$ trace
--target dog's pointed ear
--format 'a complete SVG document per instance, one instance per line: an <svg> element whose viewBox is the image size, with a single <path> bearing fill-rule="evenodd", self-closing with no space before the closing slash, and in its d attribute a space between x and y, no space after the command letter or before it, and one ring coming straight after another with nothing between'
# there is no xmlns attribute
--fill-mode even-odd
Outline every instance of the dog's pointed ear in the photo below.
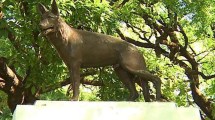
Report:
<svg viewBox="0 0 215 120"><path fill-rule="evenodd" d="M56 1L54 0L53 1L51 6L52 8L52 13L56 15L59 15L59 13Z"/></svg>
<svg viewBox="0 0 215 120"><path fill-rule="evenodd" d="M37 6L39 11L41 15L48 11L48 10L43 4L39 3L38 6Z"/></svg>

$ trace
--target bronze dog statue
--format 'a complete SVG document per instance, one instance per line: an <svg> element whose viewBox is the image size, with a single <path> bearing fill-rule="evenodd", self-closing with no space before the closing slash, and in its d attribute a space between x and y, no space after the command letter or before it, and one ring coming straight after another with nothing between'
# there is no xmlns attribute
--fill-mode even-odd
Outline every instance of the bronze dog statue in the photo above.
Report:
<svg viewBox="0 0 215 120"><path fill-rule="evenodd" d="M56 49L60 57L61 57L68 68L70 73L71 85L72 85L73 93L72 100L78 100L79 96L80 76L80 68L97 67L101 67L108 66L112 65L117 75L123 83L129 90L130 94L129 100L134 100L138 97L138 93L135 87L135 79L137 75L141 79L142 83L147 81L151 81L155 85L156 91L156 99L159 100L161 96L161 80L157 77L149 73L146 68L145 60L136 47L123 40L110 36L98 33L91 32L79 30L75 29L71 27L60 17L57 5L55 0L53 0L52 7L49 11L44 5L40 4L38 6L39 12L41 13L41 17L40 26L42 34L49 40Z"/></svg>

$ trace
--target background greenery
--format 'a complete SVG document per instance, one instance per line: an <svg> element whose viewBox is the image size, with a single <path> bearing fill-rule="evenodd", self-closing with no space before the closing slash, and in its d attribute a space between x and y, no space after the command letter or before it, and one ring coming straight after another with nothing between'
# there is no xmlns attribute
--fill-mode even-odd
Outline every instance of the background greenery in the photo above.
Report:
<svg viewBox="0 0 215 120"><path fill-rule="evenodd" d="M200 110L203 110L202 115L202 119L215 119L215 83L214 79L215 67L215 43L215 0L120 0L57 0L62 18L73 27L85 30L102 33L122 38L138 46L139 50L145 57L149 71L162 79L162 93L169 101L173 101L180 106L199 106ZM40 36L38 25L40 18L36 6L40 2L50 7L51 0L1 0L0 5L0 55L11 69L21 78L28 76L25 81L24 88L39 99L56 100L69 100L70 96L66 96L66 88L58 84L64 81L68 76L68 71L63 63L49 42ZM82 84L80 100L100 101L107 100L127 100L128 92L120 82L110 67L82 70L84 74L87 72L92 73L85 77L85 80L100 82L100 86ZM7 82L6 78L4 82L0 80L0 108L0 119L5 120L12 118L10 111L7 106L8 94L1 85ZM195 92L191 86L194 82L196 87L201 94L199 98L203 97L208 104L208 115L194 95ZM45 91L36 96L39 90ZM138 101L144 101L142 95ZM141 93L141 89L137 86L138 91ZM151 91L155 91L151 85ZM0 73L0 78L3 78Z"/></svg>

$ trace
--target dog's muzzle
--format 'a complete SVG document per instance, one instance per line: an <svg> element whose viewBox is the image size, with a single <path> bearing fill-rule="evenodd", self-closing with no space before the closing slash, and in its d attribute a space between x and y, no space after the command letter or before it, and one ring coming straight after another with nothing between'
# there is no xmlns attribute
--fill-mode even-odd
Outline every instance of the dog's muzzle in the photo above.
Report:
<svg viewBox="0 0 215 120"><path fill-rule="evenodd" d="M42 34L46 35L52 32L54 32L54 27L53 26L49 26L51 27L43 28L41 29L42 33Z"/></svg>

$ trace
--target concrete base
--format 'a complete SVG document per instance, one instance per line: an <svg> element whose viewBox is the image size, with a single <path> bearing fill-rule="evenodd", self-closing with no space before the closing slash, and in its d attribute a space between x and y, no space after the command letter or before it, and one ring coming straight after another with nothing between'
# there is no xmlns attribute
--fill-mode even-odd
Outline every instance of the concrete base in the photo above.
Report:
<svg viewBox="0 0 215 120"><path fill-rule="evenodd" d="M201 120L200 118L199 109L190 107L188 108L180 107L176 107L174 103L168 103L152 102L148 103L144 102L88 102L56 101L38 101L33 105L18 105L15 111L13 116L13 120Z"/></svg>

